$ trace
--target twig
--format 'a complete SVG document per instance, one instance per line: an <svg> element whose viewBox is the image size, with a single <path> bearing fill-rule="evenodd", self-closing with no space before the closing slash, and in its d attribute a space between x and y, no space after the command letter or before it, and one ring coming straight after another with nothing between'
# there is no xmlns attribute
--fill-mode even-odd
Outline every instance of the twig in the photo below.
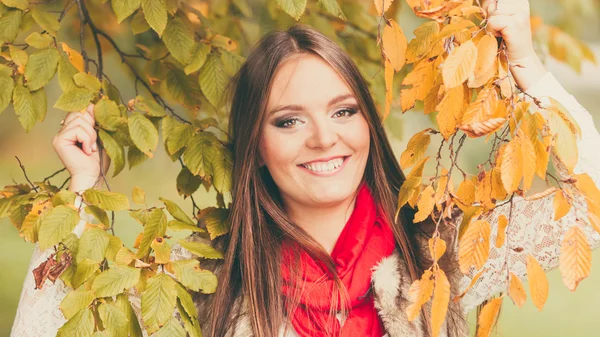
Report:
<svg viewBox="0 0 600 337"><path fill-rule="evenodd" d="M30 184L36 193L37 191L38 193L38 189L37 188L31 181L28 177L24 166L21 162L19 158L16 155L15 157L19 163L20 167L21 168L26 179Z"/></svg>

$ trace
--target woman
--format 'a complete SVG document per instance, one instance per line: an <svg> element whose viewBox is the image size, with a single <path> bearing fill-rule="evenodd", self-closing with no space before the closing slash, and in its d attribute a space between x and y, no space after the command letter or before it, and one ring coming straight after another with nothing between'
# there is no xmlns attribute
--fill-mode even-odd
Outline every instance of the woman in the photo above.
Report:
<svg viewBox="0 0 600 337"><path fill-rule="evenodd" d="M408 288L428 265L427 239L431 233L431 223L413 225L411 209L403 209L397 223L393 219L399 189L405 178L395 159L365 81L347 55L325 36L303 26L294 26L287 31L269 34L261 40L235 77L230 122L234 160L230 235L216 243L226 250L224 262L215 272L219 278L217 294L196 300L205 336L429 336L426 314L409 323L404 311L409 303ZM596 182L600 181L600 161L594 153L600 138L588 113L545 70L533 50L529 25L529 6L526 0L503 1L483 4L492 13L487 29L506 40L513 75L519 86L535 97L552 96L567 108L582 128L577 173L584 167ZM464 318L465 313L504 288L507 270L503 269L505 257L511 259L510 271L523 278L522 264L527 254L541 255L544 250L526 237L543 227L548 229L544 238L551 248L559 246L559 236L575 221L572 215L552 222L551 198L530 202L516 198L513 206L516 216L507 235L516 242L524 237L521 255L505 247L492 249L486 271L461 302L451 304L442 331L442 336L464 336L469 334ZM88 114L69 114L54 141L55 148L73 178L69 189L79 191L93 186L99 173L92 109ZM66 289L59 283L35 292L28 274L12 336L51 336L64 321L57 307ZM442 235L449 249L440 262L451 282L453 295L470 283L472 275L463 276L458 269L456 259L456 232L448 226ZM556 251L551 260L540 259L545 269L556 267ZM498 214L507 212L501 207L488 219L493 225ZM595 247L599 239L598 234L589 234L589 239ZM32 260L33 267L43 254L37 251ZM462 216L456 212L455 221L457 228ZM44 326L31 335L30 328ZM75 145L78 141L84 144L81 150Z"/></svg>

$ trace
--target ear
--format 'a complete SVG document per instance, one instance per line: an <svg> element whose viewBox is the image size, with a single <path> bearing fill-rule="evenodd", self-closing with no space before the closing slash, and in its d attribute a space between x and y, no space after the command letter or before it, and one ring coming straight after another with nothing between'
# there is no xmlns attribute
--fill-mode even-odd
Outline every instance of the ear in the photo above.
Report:
<svg viewBox="0 0 600 337"><path fill-rule="evenodd" d="M265 165L265 163L261 155L259 153L259 167L261 167Z"/></svg>

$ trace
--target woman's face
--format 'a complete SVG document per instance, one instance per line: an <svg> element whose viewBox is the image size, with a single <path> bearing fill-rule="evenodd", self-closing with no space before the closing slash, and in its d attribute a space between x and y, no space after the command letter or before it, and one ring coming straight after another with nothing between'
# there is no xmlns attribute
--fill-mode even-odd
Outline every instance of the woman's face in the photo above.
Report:
<svg viewBox="0 0 600 337"><path fill-rule="evenodd" d="M267 104L267 116L260 145L260 155L279 189L286 207L293 204L311 207L326 207L353 198L363 176L369 152L370 141L368 124L358 106L358 102L347 85L334 69L320 57L310 54L304 54L299 57L291 59L282 64L276 73Z"/></svg>

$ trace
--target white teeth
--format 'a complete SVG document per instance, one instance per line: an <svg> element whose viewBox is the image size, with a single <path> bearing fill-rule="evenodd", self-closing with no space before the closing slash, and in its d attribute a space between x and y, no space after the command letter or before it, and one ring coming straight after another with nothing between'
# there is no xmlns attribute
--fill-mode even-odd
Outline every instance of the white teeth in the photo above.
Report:
<svg viewBox="0 0 600 337"><path fill-rule="evenodd" d="M328 162L315 162L307 164L302 164L302 167L303 166L309 170L315 172L328 172L338 168L343 164L344 160L343 158L335 158L337 159L333 159Z"/></svg>

